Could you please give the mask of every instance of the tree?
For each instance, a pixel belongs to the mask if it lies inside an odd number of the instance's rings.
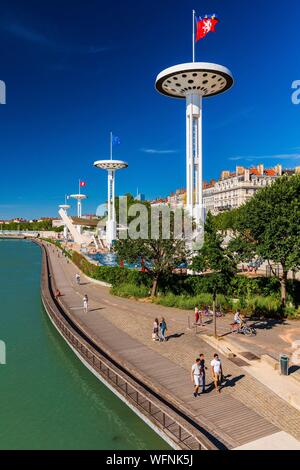
[[[236,263],[230,251],[223,246],[223,238],[217,230],[213,217],[209,211],[206,220],[204,230],[204,242],[202,247],[194,258],[192,264],[192,270],[199,272],[206,273],[207,279],[207,291],[212,294],[213,300],[214,335],[217,336],[216,317],[216,313],[215,306],[217,293],[223,293],[227,291],[228,285],[233,277],[236,273]]]
[[[300,269],[300,175],[280,177],[271,185],[259,191],[243,206],[239,210],[236,222],[236,228],[239,233],[238,237],[243,241],[248,250],[252,248],[256,254],[268,262],[274,275],[278,276],[281,284],[281,301],[283,308],[286,304],[287,288],[287,278],[289,270],[295,270]],[[274,271],[272,263],[278,263],[281,267],[281,271],[279,274]]]
[[[139,261],[143,261],[144,270],[152,279],[152,283],[151,296],[156,296],[159,281],[162,277],[170,275],[174,269],[178,267],[181,263],[185,262],[187,258],[187,252],[184,240],[149,239],[131,239],[129,238],[125,240],[119,240],[115,243],[114,248],[115,253],[118,255],[118,258],[134,264]]]
[[[144,204],[128,204],[129,207],[127,219],[128,223],[126,233],[120,234],[120,238],[115,244],[113,248],[119,259],[125,261],[132,263],[142,262],[144,271],[152,278],[152,282],[151,297],[156,295],[160,279],[169,275],[183,263],[187,261],[189,253],[186,246],[186,242],[183,237],[183,233],[180,233],[180,238],[175,236],[176,226],[176,219],[173,212],[170,209],[163,206],[152,209],[148,203]],[[131,207],[134,211],[129,211]]]

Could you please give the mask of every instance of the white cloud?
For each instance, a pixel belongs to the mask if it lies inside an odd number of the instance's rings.
[[[145,153],[150,154],[164,155],[177,153],[177,150],[170,149],[162,150],[150,148],[142,148],[141,151]]]

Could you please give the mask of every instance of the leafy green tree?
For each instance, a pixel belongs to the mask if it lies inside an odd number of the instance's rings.
[[[152,217],[149,203],[140,205],[127,204],[132,207],[133,211],[128,211],[131,215],[127,218],[128,224],[127,234],[120,234],[120,238],[115,244],[113,248],[119,259],[131,263],[142,262],[144,271],[151,277],[152,283],[151,296],[155,296],[157,292],[159,281],[166,278],[172,274],[173,270],[179,267],[179,265],[186,261],[189,254],[186,245],[185,240],[174,236],[174,227],[175,221],[174,214],[165,207],[159,207],[154,210],[157,211],[156,217]]]
[[[238,216],[238,209],[232,209],[234,210],[230,210],[223,212],[222,212],[214,217],[214,222],[217,229],[223,232],[226,232],[227,230],[231,230],[235,228],[237,216]]]
[[[286,304],[287,290],[287,278],[289,270],[299,270],[300,264],[300,175],[280,177],[271,185],[259,191],[243,206],[239,210],[235,225],[239,233],[238,237],[244,246],[244,253],[247,254],[251,250],[268,262],[274,275],[278,276],[281,286],[281,301],[283,308]],[[274,263],[280,265],[281,269],[279,275],[273,268]],[[242,256],[243,250],[240,251]]]
[[[180,264],[186,261],[187,257],[187,252],[184,240],[149,239],[129,239],[119,240],[114,244],[114,250],[120,260],[126,261],[130,263],[135,263],[142,261],[146,273],[151,277],[152,281],[151,296],[156,296],[158,285],[161,278],[169,276]]]
[[[223,238],[218,231],[211,213],[209,212],[206,219],[204,230],[204,242],[202,248],[194,258],[192,264],[192,269],[195,271],[204,273],[207,277],[206,289],[212,295],[213,299],[214,336],[217,336],[216,315],[215,307],[217,294],[220,293],[226,293],[228,289],[228,286],[236,272],[236,263],[230,251],[223,246]]]

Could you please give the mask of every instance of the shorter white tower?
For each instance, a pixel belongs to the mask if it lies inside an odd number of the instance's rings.
[[[108,216],[106,226],[106,240],[109,247],[111,247],[113,240],[116,240],[117,234],[116,218],[115,207],[115,172],[118,170],[123,169],[128,167],[128,164],[126,162],[119,160],[104,160],[94,161],[94,167],[104,170],[108,171],[108,194],[107,198]]]
[[[78,218],[82,218],[82,201],[87,198],[87,196],[82,194],[75,194],[68,196],[71,198],[77,200],[77,216]]]
[[[79,193],[80,194],[75,194],[68,196],[71,198],[77,200],[77,216],[78,218],[82,218],[82,201],[87,198],[87,196]],[[77,225],[77,229],[80,234],[82,230],[82,229],[81,225]]]
[[[63,205],[59,205],[59,209],[63,209],[65,212],[67,216],[67,212],[70,207],[70,205],[66,204],[61,204]],[[69,240],[68,239],[68,229],[66,223],[64,223],[64,233],[63,231],[65,241]]]

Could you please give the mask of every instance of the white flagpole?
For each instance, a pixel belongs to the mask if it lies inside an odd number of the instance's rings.
[[[81,189],[80,182],[80,178],[79,180],[79,194],[81,194]]]
[[[112,132],[110,132],[110,158],[112,161]]]
[[[193,26],[192,30],[193,30],[192,44],[193,58],[193,62],[195,62],[195,11],[194,9],[192,13],[193,21]]]

